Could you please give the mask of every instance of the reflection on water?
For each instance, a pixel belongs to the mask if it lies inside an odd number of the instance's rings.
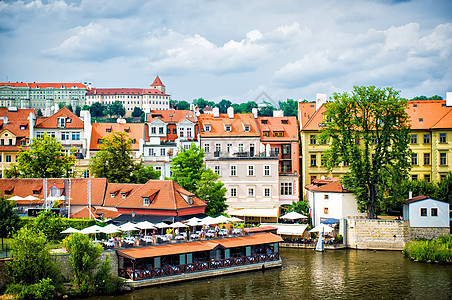
[[[258,271],[168,285],[137,290],[129,294],[111,297],[101,297],[100,299],[174,299],[258,299],[325,299],[329,298],[354,299],[452,299],[452,266],[446,265],[416,263],[404,258],[401,252],[385,251],[343,250],[329,251],[322,253],[307,249],[281,249],[281,255],[283,259],[283,267],[264,271]],[[99,297],[94,297],[90,299],[99,299]]]

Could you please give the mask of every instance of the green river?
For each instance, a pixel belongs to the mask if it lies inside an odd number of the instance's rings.
[[[414,262],[408,259],[399,251],[331,250],[323,253],[308,249],[292,249],[282,248],[280,253],[283,260],[282,268],[271,269],[199,280],[148,288],[138,289],[131,293],[117,296],[93,297],[89,299],[113,299],[117,300],[148,299],[191,299],[251,299],[255,300],[274,299],[421,299],[425,300],[436,299],[452,299],[452,265],[430,264]]]

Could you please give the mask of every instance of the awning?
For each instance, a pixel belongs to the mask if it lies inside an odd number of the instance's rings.
[[[257,217],[278,217],[279,209],[280,208],[267,208],[253,209],[249,208],[251,209],[243,209],[235,211],[230,213],[230,215],[236,216]]]
[[[292,226],[284,225],[274,226],[277,227],[278,227],[277,234],[284,235],[299,235],[299,236],[303,235],[303,234],[308,226],[309,225],[303,225],[299,224],[301,225],[296,225]]]

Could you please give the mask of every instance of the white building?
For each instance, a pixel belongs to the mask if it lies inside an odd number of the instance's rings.
[[[420,195],[407,200],[403,206],[403,220],[409,221],[409,227],[421,227],[442,228],[450,226],[449,207],[449,203],[448,203],[425,196]]]
[[[339,219],[353,217],[363,217],[367,214],[359,212],[357,202],[353,193],[343,188],[339,180],[335,179],[321,179],[319,180],[314,180],[312,185],[305,186],[306,192],[306,198],[309,204],[311,211],[311,216],[314,226],[318,225],[323,221],[330,218]]]

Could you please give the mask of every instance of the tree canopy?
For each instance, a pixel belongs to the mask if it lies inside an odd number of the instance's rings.
[[[359,208],[363,211],[367,211],[368,218],[375,218],[375,212],[380,211],[387,198],[389,188],[398,184],[406,177],[410,168],[411,151],[409,147],[409,117],[405,110],[407,103],[399,97],[399,92],[389,88],[361,87],[355,86],[352,94],[344,93],[340,94],[336,93],[333,96],[334,101],[328,102],[324,114],[324,121],[319,125],[323,128],[320,139],[329,143],[330,147],[324,154],[323,162],[330,171],[340,163],[349,166],[349,171],[344,175],[342,183],[345,187],[353,192],[357,199]]]
[[[223,114],[227,113],[227,109],[232,105],[232,102],[228,100],[224,99],[222,99],[219,103],[215,105],[215,106],[219,108],[219,113]]]
[[[188,150],[182,149],[173,160],[171,167],[172,175],[172,179],[182,187],[188,191],[193,193],[203,200],[207,202],[206,214],[213,216],[217,216],[223,213],[227,209],[225,193],[226,195],[226,189],[221,181],[219,181],[219,176],[211,170],[206,168],[203,162],[204,156],[204,151],[193,144]]]
[[[143,113],[144,115],[144,111],[139,107],[135,106],[133,111],[131,115],[133,117],[140,117]]]
[[[298,102],[293,100],[294,99],[288,99],[285,101],[279,101],[279,103],[278,103],[281,110],[284,111],[284,116],[297,116],[298,114]]]
[[[142,183],[146,182],[150,179],[158,179],[159,175],[159,172],[146,168],[140,163],[133,162],[132,153],[132,141],[125,132],[113,132],[102,140],[102,144],[100,147],[100,151],[91,159],[89,167],[94,177],[102,177],[107,178],[110,182],[121,183]]]
[[[215,107],[215,103],[213,101],[209,101],[202,98],[200,98],[198,99],[193,100],[194,105],[195,105],[196,107],[197,105],[201,112],[207,106]]]
[[[106,107],[103,104],[99,102],[94,102],[89,108],[89,110],[92,116],[96,118],[97,117],[101,117],[105,116]]]
[[[15,209],[15,205],[13,201],[7,200],[6,196],[0,196],[0,235],[2,239],[2,249],[3,247],[3,238],[6,238],[12,235],[19,228],[20,222],[19,215]]]
[[[11,178],[15,177],[20,178],[51,178],[72,177],[72,169],[76,162],[73,150],[71,155],[66,155],[63,151],[63,147],[58,140],[44,133],[43,137],[33,138],[29,147],[27,148],[20,147],[20,150],[18,154],[17,162],[12,164],[10,168],[6,170],[6,177]]]
[[[117,100],[112,104],[107,107],[107,113],[111,116],[123,117],[125,114],[125,109],[121,101]]]

